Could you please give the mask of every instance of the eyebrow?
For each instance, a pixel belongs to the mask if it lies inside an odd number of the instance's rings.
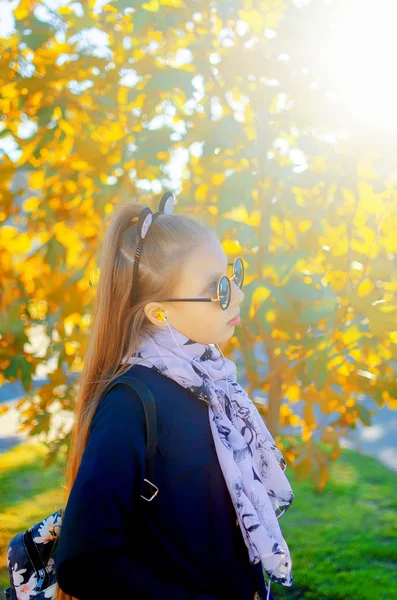
[[[207,283],[206,283],[203,291],[213,282],[223,276],[223,273],[215,273],[207,279]],[[229,266],[233,264],[234,263],[229,263],[228,257],[226,257],[227,261],[227,266]]]

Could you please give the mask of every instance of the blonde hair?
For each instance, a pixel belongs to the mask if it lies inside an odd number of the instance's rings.
[[[123,357],[129,358],[135,352],[143,335],[151,335],[158,329],[146,316],[144,308],[147,303],[159,299],[171,297],[180,277],[182,261],[207,240],[214,237],[214,232],[198,219],[180,214],[161,214],[154,220],[145,237],[139,263],[139,291],[136,304],[132,305],[133,267],[138,238],[136,222],[144,205],[133,200],[116,205],[105,233],[101,249],[99,267],[100,275],[94,304],[93,319],[82,371],[79,377],[75,405],[75,416],[65,474],[66,479],[64,505],[67,501],[78,471],[88,439],[90,425],[99,402],[109,384],[131,366],[127,361],[121,364]],[[78,600],[63,592],[57,584],[55,600]]]

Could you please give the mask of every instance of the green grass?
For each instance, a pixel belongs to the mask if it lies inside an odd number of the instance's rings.
[[[46,452],[45,444],[34,442],[19,444],[5,453],[0,454],[0,594],[0,598],[4,598],[4,590],[9,584],[8,573],[6,564],[8,544],[14,535],[25,530],[63,506],[64,490],[62,486],[64,482],[63,475],[64,467],[60,460],[44,471],[44,456]]]
[[[295,499],[290,508],[279,521],[292,556],[294,585],[288,588],[275,584],[270,587],[277,600],[304,598],[308,600],[340,600],[348,598],[352,600],[397,600],[397,474],[390,471],[373,458],[345,449],[331,467],[329,480],[323,493],[314,492],[310,481],[296,483],[292,469],[287,470],[289,480],[295,493]]]
[[[293,504],[280,520],[280,525],[292,555],[294,585],[288,588],[272,583],[271,590],[277,600],[297,600],[301,598],[308,600],[397,600],[397,476],[373,459],[349,450],[344,450],[333,464],[324,493],[315,492],[311,481],[297,482],[290,467],[287,472],[295,497]],[[6,565],[7,544],[14,535],[62,507],[64,465],[60,461],[44,472],[43,464],[45,446],[40,443],[23,443],[1,455],[0,488],[0,598],[8,584]]]

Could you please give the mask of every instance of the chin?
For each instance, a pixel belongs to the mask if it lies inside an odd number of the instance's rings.
[[[220,344],[220,345],[226,342],[233,336],[235,331],[235,327],[228,326],[229,331],[226,332],[222,337],[218,337],[217,340],[212,342],[212,343],[216,344]]]

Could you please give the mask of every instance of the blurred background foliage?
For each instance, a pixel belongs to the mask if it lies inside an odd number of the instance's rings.
[[[340,437],[359,421],[369,426],[376,406],[397,409],[397,200],[395,139],[374,120],[365,122],[353,114],[337,79],[342,67],[332,68],[330,54],[348,2],[239,1],[169,0],[55,3],[23,0],[13,8],[12,32],[0,40],[0,137],[2,157],[0,167],[0,383],[20,380],[26,393],[18,402],[22,429],[48,443],[47,465],[68,448],[70,425],[67,421],[51,428],[55,414],[70,414],[90,328],[92,303],[99,275],[96,258],[106,219],[119,199],[136,198],[156,210],[159,193],[170,188],[177,194],[176,211],[199,217],[215,229],[230,259],[242,254],[246,270],[242,323],[224,349],[226,356],[240,350],[249,384],[246,391],[263,390],[269,403],[258,407],[299,480],[310,476],[319,491],[326,485],[331,463],[341,452]],[[32,378],[44,364],[51,365],[46,385],[33,390]],[[253,349],[261,343],[267,360],[264,366]],[[375,407],[371,412],[360,402],[364,396],[373,399]],[[278,436],[281,427],[292,427],[296,435]],[[297,416],[293,405],[303,401],[303,415]],[[176,183],[172,174],[179,168],[180,176]]]

